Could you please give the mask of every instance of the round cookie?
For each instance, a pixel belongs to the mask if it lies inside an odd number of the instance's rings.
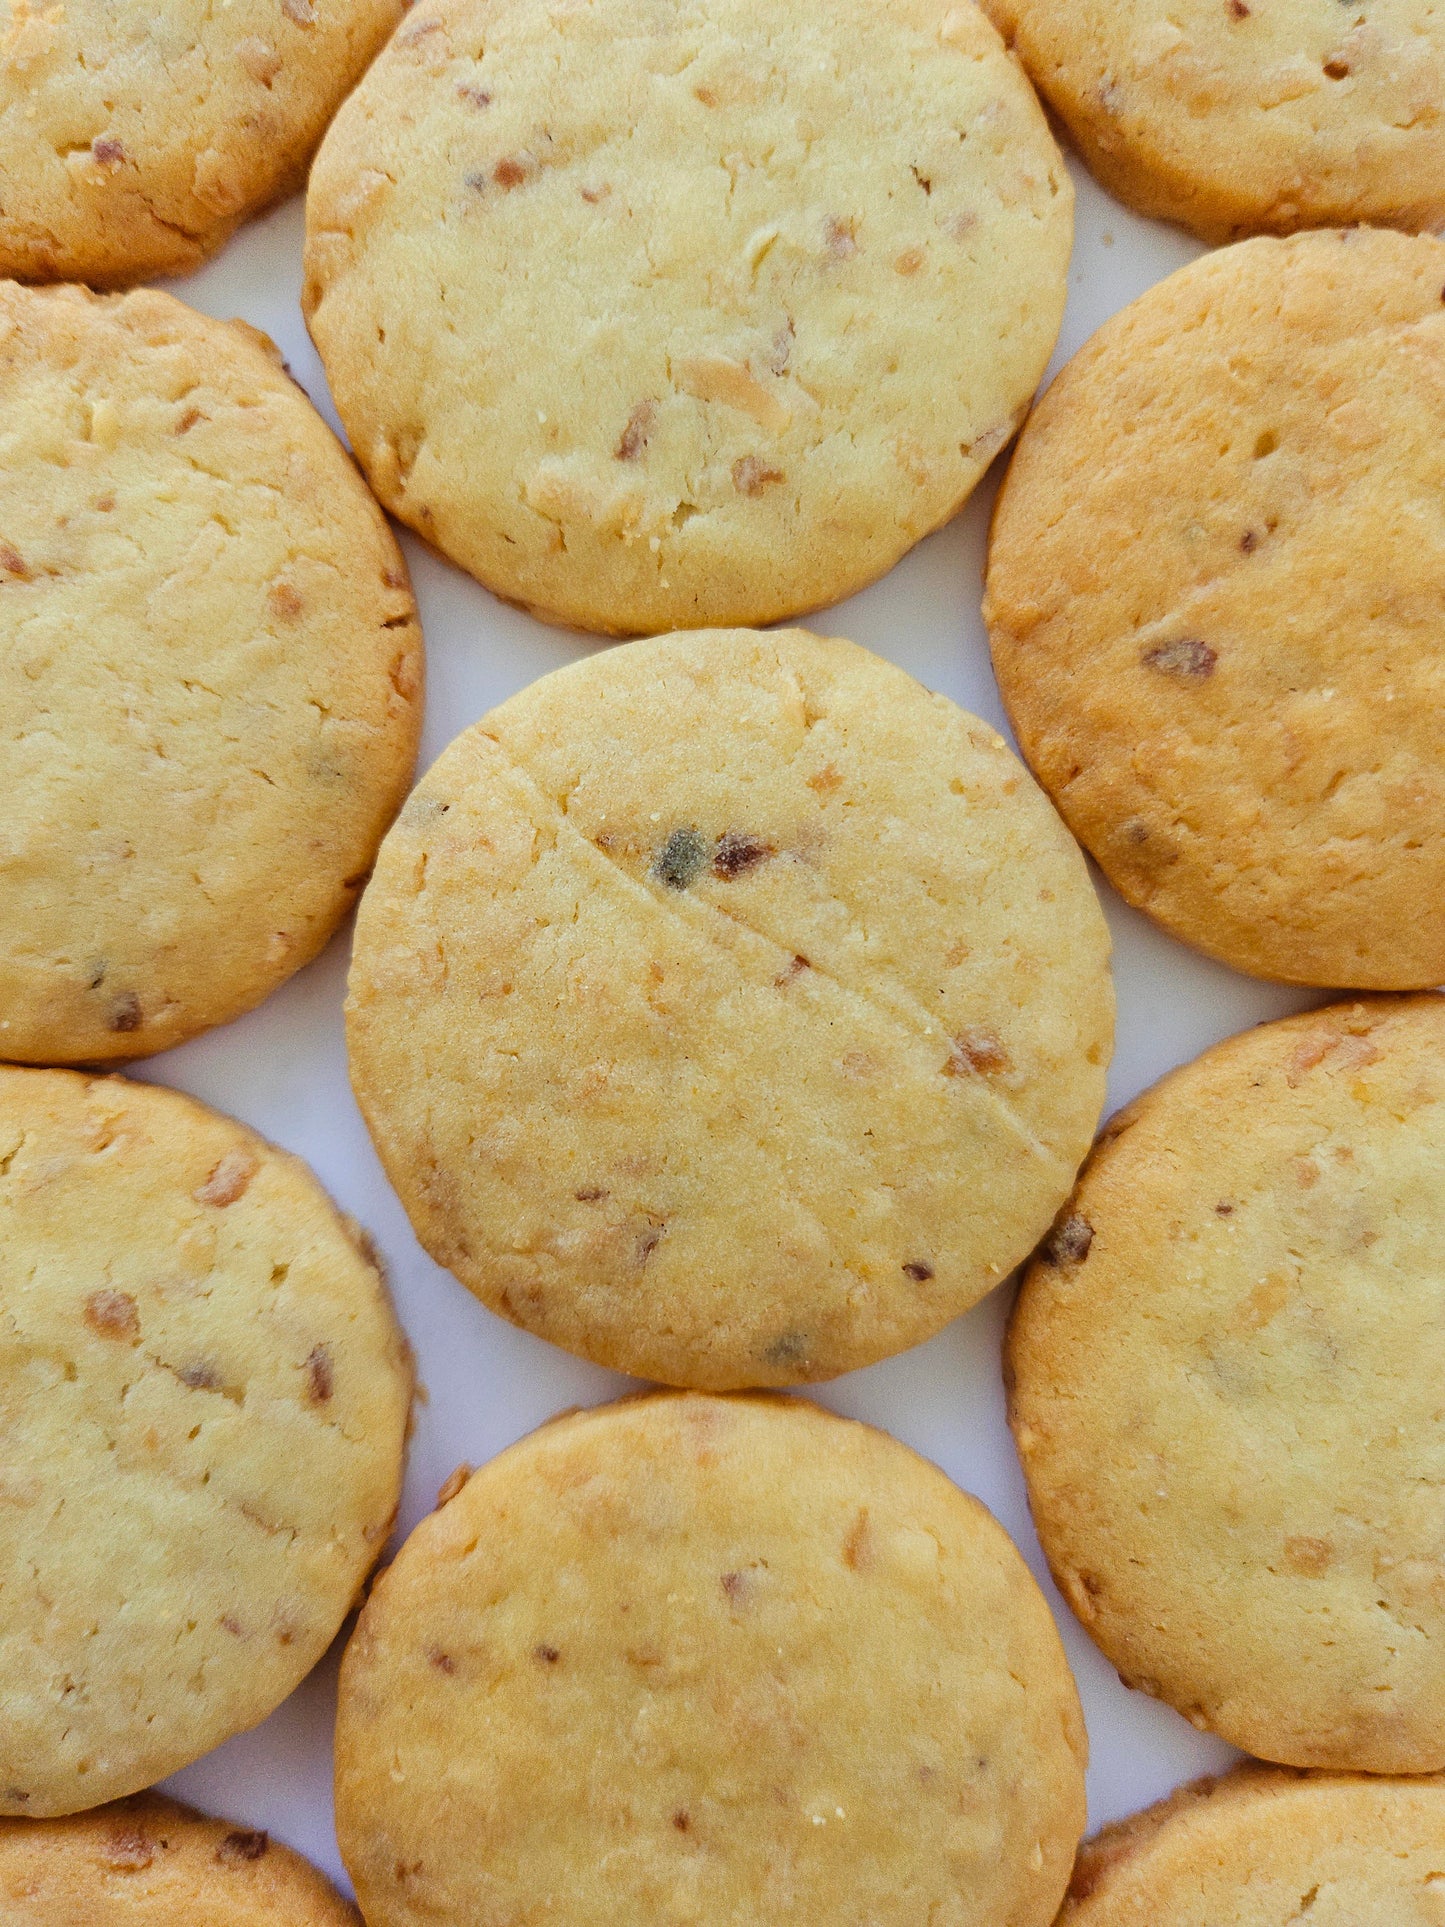
[[[1025,755],[1073,829],[1126,899],[1178,936],[1242,971],[1294,982],[1371,989],[1424,989],[1445,979],[1445,668],[1440,617],[1445,552],[1445,243],[1355,230],[1244,243],[1178,271],[1108,323],[1055,381],[1021,439],[994,516],[985,607],[999,684]]]
[[[0,1819],[0,1915],[8,1927],[361,1927],[360,1916],[305,1859],[259,1832],[201,1815],[160,1795],[146,1793],[81,1815],[47,1820]]]
[[[1445,1787],[1440,1780],[1293,1773],[1245,1766],[1217,1780],[1197,1782],[1139,1815],[1105,1830],[1082,1848],[1058,1927],[1246,1927],[1294,1927],[1307,1918],[1311,1927],[1438,1927],[1445,1876]]]
[[[1155,0],[985,0],[983,4],[1106,188],[1141,212],[1181,222],[1213,244],[1251,233],[1359,223],[1423,230],[1445,222],[1445,19],[1434,0],[1173,0],[1166,13]]]
[[[353,447],[383,503],[496,592],[556,621],[616,634],[779,619],[837,600],[875,578],[958,509],[1017,425],[1050,356],[1063,312],[1073,192],[1036,98],[976,8],[943,0],[832,0],[781,9],[762,0],[603,0],[563,9],[546,0],[424,0],[337,116],[310,175],[304,307]]]
[[[411,1389],[410,1361],[377,1268],[356,1227],[341,1218],[305,1167],[239,1125],[170,1090],[69,1072],[3,1068],[0,1072],[0,1662],[6,1705],[0,1728],[0,1813],[33,1818],[78,1811],[150,1784],[266,1716],[325,1653],[384,1543],[397,1504]]]
[[[1067,1194],[1101,1108],[1113,1015],[1106,929],[1080,854],[1010,751],[988,727],[856,645],[796,631],[675,634],[591,657],[535,683],[461,735],[428,772],[386,841],[357,923],[347,1016],[353,1084],[381,1156],[424,1246],[495,1310],[569,1350],[639,1376],[711,1389],[820,1380],[917,1344],[981,1298],[1033,1247]]]
[[[0,851],[0,1057],[31,1062],[103,1062],[148,1055],[246,1011],[318,952],[352,904],[411,775],[420,725],[421,641],[404,565],[385,521],[338,444],[256,331],[207,319],[159,292],[100,298],[74,288],[35,291],[0,283],[0,786],[6,799]]]
[[[481,1919],[521,1919],[541,1893],[554,1927],[629,1927],[638,1921],[868,1921],[880,1927],[1046,1927],[1064,1889],[1083,1820],[1086,1743],[1078,1701],[1053,1621],[1021,1558],[984,1508],[892,1438],[797,1401],[658,1395],[560,1419],[503,1454],[417,1529],[371,1595],[343,1661],[337,1735],[337,1833],[369,1927],[457,1927]]]
[[[1234,1037],[1168,1078],[1113,1120],[1021,1293],[1006,1347],[1013,1423],[1041,1541],[1061,1590],[1122,1677],[1255,1755],[1293,1765],[1423,1774],[1445,1768],[1444,1434],[1439,1390],[1445,1370],[1445,1000],[1430,996],[1334,1006]]]
[[[198,0],[67,0],[0,0],[0,275],[31,281],[76,280],[103,287],[191,271],[244,220],[301,185],[308,160],[334,110],[402,15],[399,0],[232,0],[220,7]]]

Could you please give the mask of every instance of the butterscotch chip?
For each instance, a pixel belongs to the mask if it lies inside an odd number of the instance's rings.
[[[1036,99],[987,20],[966,0],[839,0],[782,7],[764,0],[708,0],[706,7],[614,0],[560,8],[548,0],[425,0],[412,13],[334,121],[310,177],[304,306],[352,445],[382,502],[495,591],[554,619],[615,634],[781,619],[836,600],[878,576],[959,508],[1020,420],[1058,335],[1072,232],[1072,189]]]
[[[415,1531],[368,1601],[343,1663],[337,1735],[337,1833],[369,1927],[468,1927],[480,1918],[523,1919],[542,1893],[554,1927],[635,1927],[638,1920],[869,1921],[881,1926],[1046,1927],[1063,1892],[1083,1819],[1084,1732],[1073,1682],[1045,1602],[1012,1545],[983,1507],[886,1435],[796,1401],[682,1395],[632,1401],[558,1420],[497,1458]]]
[[[353,903],[410,777],[420,725],[421,642],[403,561],[382,516],[335,439],[256,331],[215,322],[154,291],[99,298],[73,287],[38,291],[0,284],[0,797],[0,1058],[42,1063],[115,1061],[149,1055],[245,1012],[317,953]],[[205,1180],[213,1189],[244,1186],[245,1169],[222,1167]]]
[[[1042,1544],[1062,1591],[1122,1677],[1253,1754],[1290,1765],[1418,1774],[1445,1768],[1444,1431],[1440,1393],[1445,1366],[1445,998],[1427,995],[1338,1005],[1248,1032],[1174,1073],[1110,1123],[1055,1236],[1026,1276],[1008,1340],[1012,1419]],[[1198,1919],[1254,1920],[1223,1905]]]
[[[1107,1829],[1082,1847],[1059,1927],[1243,1927],[1296,1927],[1307,1920],[1325,1927],[1433,1927],[1441,1918],[1445,1879],[1445,1785],[1437,1778],[1392,1779],[1243,1767],[1217,1780],[1197,1782],[1142,1813]]]
[[[985,6],[1101,181],[1121,199],[1144,212],[1181,222],[1213,243],[1252,233],[1363,223],[1421,230],[1445,222],[1445,20],[1434,0],[1177,0],[1166,10],[1150,0],[987,0]]]
[[[543,678],[462,734],[430,770],[388,836],[358,919],[347,1015],[353,1084],[386,1167],[425,1246],[497,1312],[580,1354],[641,1376],[713,1389],[825,1379],[922,1341],[994,1288],[1045,1232],[1067,1194],[1098,1117],[1113,1029],[1107,932],[1078,850],[995,732],[852,643],[796,632],[698,631],[631,645]]]
[[[1247,242],[1202,259],[1164,280],[1107,324],[1057,378],[1022,435],[994,517],[985,608],[999,685],[1025,755],[1072,828],[1123,895],[1174,934],[1248,973],[1315,985],[1407,991],[1445,982],[1445,732],[1441,728],[1441,592],[1445,579],[1445,243],[1381,232],[1344,231]]]
[[[398,1498],[412,1374],[380,1275],[307,1169],[236,1123],[172,1091],[74,1072],[0,1067],[0,1814],[36,1818],[74,1812],[148,1785],[262,1720],[308,1672],[331,1642],[384,1543]],[[10,1923],[129,1921],[131,1914],[6,1911],[11,1896],[39,1907],[72,1892],[64,1867],[91,1868],[99,1841],[116,1875],[149,1872],[157,1906],[171,1906],[175,1866],[150,1825],[23,1833],[0,1824],[0,1918]],[[252,1175],[243,1194],[207,1197],[206,1176],[227,1158],[243,1157]],[[265,1836],[231,1829],[223,1861],[261,1860]],[[14,1886],[33,1861],[39,1886]]]
[[[360,1916],[308,1862],[266,1834],[207,1817],[150,1792],[64,1819],[0,1819],[0,1910],[7,1927],[361,1927]]]
[[[221,7],[188,0],[0,0],[0,274],[28,281],[78,281],[110,287],[191,271],[245,219],[300,186],[308,160],[329,118],[400,16],[400,0],[237,0]]]

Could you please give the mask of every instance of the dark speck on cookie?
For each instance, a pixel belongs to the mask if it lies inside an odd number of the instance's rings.
[[[1203,641],[1193,638],[1181,638],[1144,651],[1140,658],[1142,665],[1161,674],[1188,681],[1203,681],[1213,673],[1217,659],[1217,652]]]
[[[1079,1265],[1088,1257],[1094,1237],[1094,1229],[1086,1218],[1072,1213],[1060,1222],[1042,1245],[1040,1255],[1044,1262],[1055,1267]]]
[[[744,874],[775,854],[775,846],[765,839],[744,833],[728,832],[720,838],[713,859],[713,873],[720,879],[731,881]]]
[[[257,1861],[265,1856],[269,1847],[269,1835],[263,1830],[234,1830],[227,1835],[217,1850],[216,1858],[224,1864],[239,1864]]]
[[[775,1366],[790,1367],[803,1366],[807,1361],[809,1346],[807,1334],[793,1331],[784,1333],[770,1343],[764,1353],[765,1362]]]
[[[659,882],[674,890],[686,890],[707,865],[709,853],[705,840],[695,829],[681,828],[672,832],[655,860],[653,874]]]
[[[112,1002],[107,1024],[111,1031],[121,1033],[133,1032],[140,1028],[143,1020],[142,1006],[138,997],[134,992],[124,992]]]

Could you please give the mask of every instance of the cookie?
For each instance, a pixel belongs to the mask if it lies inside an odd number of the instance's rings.
[[[361,1927],[360,1917],[307,1861],[261,1832],[214,1820],[156,1794],[144,1794],[82,1815],[49,1820],[0,1819],[0,1915],[8,1927]]]
[[[984,1508],[891,1438],[798,1401],[659,1395],[566,1417],[505,1452],[417,1529],[371,1595],[343,1661],[337,1735],[337,1833],[369,1927],[438,1927],[525,1917],[542,1893],[554,1927],[621,1927],[639,1921],[870,1921],[878,1927],[1043,1927],[1054,1918],[1082,1825],[1085,1737],[1076,1694],[1052,1619],[1021,1558]]]
[[[1347,1927],[1435,1927],[1441,1918],[1445,1832],[1445,1786],[1437,1779],[1396,1780],[1350,1775],[1300,1774],[1246,1766],[1214,1781],[1197,1782],[1145,1812],[1108,1829],[1082,1848],[1059,1927],[1215,1927],[1224,1920],[1236,1927]]]
[[[1141,212],[1181,222],[1212,244],[1253,233],[1363,223],[1419,230],[1445,223],[1445,124],[1438,109],[1445,92],[1445,16],[1428,0],[1177,0],[1166,12],[1153,0],[984,0],[985,6],[1105,187]]]
[[[1415,1774],[1445,1769],[1444,1429],[1439,1393],[1445,1366],[1445,1196],[1445,1000],[1429,995],[1338,1005],[1236,1036],[1170,1076],[1112,1122],[1041,1256],[1026,1276],[1007,1342],[1012,1418],[1040,1537],[1060,1588],[1121,1677],[1257,1756],[1287,1764]]]
[[[169,1090],[64,1071],[3,1068],[0,1072],[0,1665],[6,1700],[0,1731],[0,1813],[33,1819],[85,1809],[150,1784],[269,1714],[326,1651],[386,1539],[397,1502],[411,1387],[410,1362],[374,1259],[303,1166],[237,1123]]]
[[[838,599],[877,577],[959,508],[1020,420],[1058,335],[1072,232],[1072,188],[1034,95],[976,8],[940,0],[841,0],[784,9],[760,0],[602,0],[563,9],[546,0],[425,0],[412,13],[329,130],[310,178],[304,307],[353,447],[383,503],[493,590],[547,618],[614,634],[780,619]]]
[[[1248,242],[1196,262],[1159,284],[1105,326],[1054,382],[1021,439],[993,520],[985,609],[1000,688],[1025,755],[1073,829],[1124,897],[1184,940],[1244,972],[1304,984],[1403,991],[1445,982],[1445,750],[1440,612],[1445,552],[1445,243],[1355,230]]]
[[[1079,853],[1011,753],[990,728],[854,644],[805,632],[689,632],[598,655],[541,679],[460,736],[426,775],[385,843],[357,922],[347,1019],[353,1084],[382,1159],[424,1245],[494,1310],[582,1356],[649,1378],[712,1389],[824,1379],[918,1343],[982,1297],[1031,1249],[1066,1196],[1099,1115],[1113,1023],[1107,932]]]
[[[213,321],[156,292],[101,298],[75,288],[35,291],[0,283],[0,792],[0,1058],[32,1062],[107,1062],[152,1054],[246,1011],[318,952],[353,903],[411,775],[420,725],[421,643],[404,564],[382,516],[334,438],[256,331]]]
[[[0,0],[0,274],[28,281],[80,281],[106,287],[190,271],[225,241],[242,221],[301,185],[307,162],[331,115],[401,16],[400,0],[231,0],[220,8],[194,0],[64,0]]]

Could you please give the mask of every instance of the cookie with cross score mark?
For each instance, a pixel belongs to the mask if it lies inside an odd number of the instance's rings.
[[[539,680],[461,735],[427,773],[386,841],[359,913],[347,1013],[353,1084],[385,1165],[425,1246],[497,1312],[582,1355],[641,1376],[711,1389],[820,1380],[919,1343],[993,1289],[1047,1229],[1089,1144],[1102,1102],[1113,1014],[1106,927],[1078,849],[997,733],[857,645],[796,630],[686,632],[599,654]]]

